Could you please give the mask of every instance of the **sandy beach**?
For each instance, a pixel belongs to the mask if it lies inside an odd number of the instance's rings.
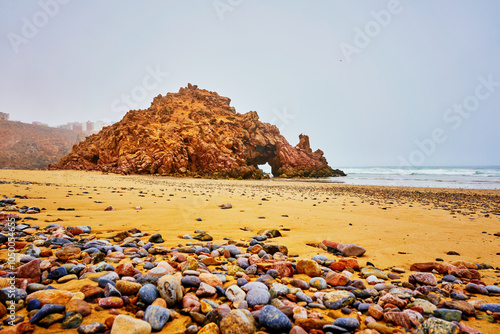
[[[280,180],[218,180],[177,178],[150,176],[126,176],[78,171],[36,171],[0,170],[0,180],[10,183],[0,184],[0,196],[11,197],[28,195],[29,199],[18,200],[17,205],[36,206],[45,209],[34,217],[39,220],[27,222],[42,227],[57,221],[65,226],[77,226],[88,225],[102,237],[112,236],[118,232],[135,228],[145,232],[161,234],[167,247],[187,244],[181,237],[187,234],[194,235],[195,230],[202,229],[212,236],[215,242],[222,242],[224,238],[246,242],[261,229],[276,229],[281,231],[282,237],[270,239],[269,242],[287,246],[290,254],[306,259],[318,254],[337,259],[335,255],[315,246],[323,240],[357,244],[366,248],[366,253],[357,260],[363,266],[369,261],[380,269],[389,270],[393,267],[405,268],[400,281],[407,280],[410,265],[419,262],[431,262],[440,259],[446,262],[465,261],[500,268],[500,191],[480,190],[405,188],[350,186],[329,183]],[[497,333],[500,327],[485,320],[472,320],[467,324],[486,333]],[[481,270],[485,284],[498,282],[498,273],[493,269]],[[183,331],[181,319],[163,328],[162,333]],[[78,280],[65,284],[75,292],[79,289]],[[499,304],[500,298],[479,296],[478,298]],[[231,209],[221,211],[220,204],[231,203]],[[58,211],[58,208],[74,208],[76,211]],[[103,211],[110,204],[116,211]],[[92,314],[91,320],[97,321],[99,316]],[[0,256],[5,259],[6,253],[3,249]],[[453,251],[460,255],[447,255]],[[84,323],[90,322],[86,317]]]

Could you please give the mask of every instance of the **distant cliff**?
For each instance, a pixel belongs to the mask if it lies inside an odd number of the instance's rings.
[[[39,169],[47,167],[49,164],[57,162],[60,158],[71,151],[71,147],[78,142],[78,134],[73,131],[60,129],[8,120],[8,114],[4,114],[0,119],[0,168],[21,169]]]
[[[181,88],[178,93],[169,93],[165,96],[158,95],[147,110],[130,110],[121,121],[105,128],[97,134],[88,137],[73,148],[72,152],[61,159],[59,163],[51,165],[48,169],[70,169],[93,170],[125,174],[152,174],[207,177],[212,176],[252,178],[261,178],[262,174],[258,166],[268,162],[274,176],[301,177],[323,177],[344,175],[342,171],[332,169],[328,164],[321,150],[312,151],[309,145],[309,136],[301,135],[297,146],[291,146],[274,125],[260,122],[257,113],[253,111],[243,114],[237,113],[230,105],[230,99],[190,84],[185,88]]]

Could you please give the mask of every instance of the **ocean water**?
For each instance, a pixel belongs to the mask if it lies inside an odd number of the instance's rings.
[[[355,185],[399,186],[418,187],[449,188],[478,189],[500,189],[500,166],[486,166],[482,167],[376,167],[352,167],[338,168],[344,171],[347,175],[346,177],[330,178],[331,182]]]

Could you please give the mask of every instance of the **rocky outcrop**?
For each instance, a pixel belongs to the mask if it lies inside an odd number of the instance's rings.
[[[53,128],[46,126],[30,124],[8,120],[8,114],[3,113],[0,118],[0,168],[21,169],[39,169],[44,168],[51,163],[56,163],[62,157],[70,152],[73,145],[78,142],[78,133],[68,130]]]
[[[50,169],[69,169],[92,170],[125,174],[152,174],[186,176],[259,178],[263,175],[258,166],[268,162],[274,176],[301,177],[323,177],[344,175],[342,171],[334,170],[329,166],[321,150],[311,151],[308,135],[300,135],[300,143],[293,148],[281,134],[276,126],[259,121],[258,114],[254,110],[244,114],[237,113],[230,105],[230,99],[190,84],[185,88],[181,88],[178,93],[169,93],[165,96],[158,95],[147,110],[130,110],[121,121],[103,129],[97,134],[88,137],[83,142],[74,146],[72,152],[61,159],[59,163],[49,166]]]

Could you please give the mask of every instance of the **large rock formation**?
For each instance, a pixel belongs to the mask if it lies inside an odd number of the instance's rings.
[[[343,175],[342,171],[332,169],[327,163],[321,150],[313,152],[309,145],[309,138],[305,135],[300,135],[300,142],[296,147],[291,146],[274,125],[260,122],[257,113],[253,111],[243,114],[236,113],[230,105],[230,99],[190,84],[185,88],[181,88],[178,93],[169,93],[165,96],[158,95],[147,110],[130,110],[121,121],[103,129],[97,134],[88,137],[79,144],[74,146],[72,152],[61,159],[59,163],[49,166],[50,169],[72,169],[91,170],[127,174],[153,174],[187,176],[208,176],[254,178],[260,178],[262,174],[258,166],[269,162],[274,176],[303,177],[322,177]]]
[[[45,168],[48,164],[57,162],[62,157],[70,152],[73,145],[78,142],[78,133],[68,130],[53,128],[47,126],[23,123],[16,121],[9,121],[7,113],[0,113],[0,168],[21,169],[38,169]]]

